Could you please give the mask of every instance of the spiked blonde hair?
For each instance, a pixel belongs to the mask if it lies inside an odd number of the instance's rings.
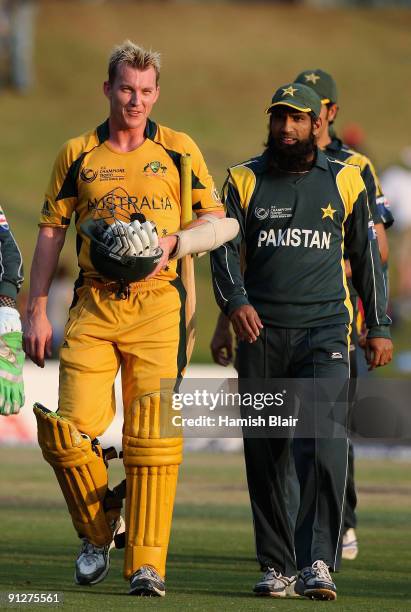
[[[115,46],[109,58],[108,73],[108,78],[110,83],[113,83],[116,76],[118,67],[124,64],[142,70],[147,70],[150,66],[154,68],[156,75],[156,86],[158,84],[160,73],[160,53],[153,51],[148,51],[129,40],[125,40],[121,45]]]

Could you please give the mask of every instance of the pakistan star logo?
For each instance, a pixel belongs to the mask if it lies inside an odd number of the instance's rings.
[[[336,211],[336,209],[333,209],[331,205],[331,203],[330,202],[326,208],[321,208],[321,209],[323,212],[322,219],[324,219],[328,217],[332,219],[333,221],[333,216]]]
[[[305,74],[304,77],[307,83],[310,82],[314,84],[315,85],[318,79],[319,81],[320,77],[320,76],[317,75],[313,72],[309,74]]]
[[[289,95],[293,97],[294,97],[294,93],[298,91],[298,89],[292,87],[294,86],[290,85],[289,87],[285,88],[283,88],[283,92],[282,97],[286,96],[284,95]]]
[[[153,161],[148,163],[147,163],[143,170],[144,172],[148,172],[150,170],[155,174],[156,174],[161,170],[164,175],[168,167],[162,165],[160,161]]]

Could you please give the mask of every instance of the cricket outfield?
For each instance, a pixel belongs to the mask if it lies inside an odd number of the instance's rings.
[[[198,610],[297,610],[330,607],[334,610],[387,611],[409,610],[411,606],[409,582],[411,527],[411,495],[410,462],[368,460],[362,459],[357,461],[357,478],[359,490],[359,529],[360,552],[356,561],[345,561],[342,570],[336,577],[338,597],[336,603],[314,602],[306,600],[279,600],[255,598],[250,592],[259,574],[254,558],[253,531],[241,454],[187,453],[182,467],[175,508],[167,577],[167,594],[165,600],[137,599],[125,596],[128,584],[122,579],[122,551],[113,551],[110,574],[104,582],[93,587],[76,586],[73,579],[75,559],[79,546],[66,511],[64,501],[51,470],[36,449],[0,448],[0,512],[2,531],[0,553],[0,592],[61,592],[64,598],[63,610],[98,610],[102,611],[127,609]],[[121,479],[121,463],[117,459],[109,468],[112,483]],[[36,609],[26,604],[19,609]]]

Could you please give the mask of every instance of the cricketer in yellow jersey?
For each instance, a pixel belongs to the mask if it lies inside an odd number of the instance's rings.
[[[165,567],[178,469],[182,459],[182,437],[163,437],[160,419],[160,379],[179,380],[186,365],[184,306],[185,292],[179,273],[178,256],[194,252],[192,244],[198,226],[207,233],[209,227],[225,222],[220,200],[199,149],[187,135],[156,124],[148,118],[159,95],[159,56],[127,41],[114,50],[110,58],[108,79],[104,84],[104,92],[110,103],[110,117],[95,130],[66,142],[57,158],[40,216],[40,230],[31,270],[31,284],[24,341],[27,355],[41,368],[49,352],[52,330],[46,314],[47,295],[70,220],[74,212],[77,234],[77,252],[80,272],[60,354],[60,382],[58,411],[54,414],[40,405],[35,406],[39,441],[44,456],[54,469],[69,509],[74,526],[83,542],[76,564],[75,582],[82,584],[95,584],[104,578],[109,568],[109,552],[114,536],[121,528],[120,507],[106,503],[109,495],[106,464],[97,437],[107,429],[115,415],[114,380],[121,365],[124,411],[123,458],[126,474],[126,527],[124,574],[130,581],[130,594],[161,596],[165,594]],[[138,235],[133,233],[134,255],[141,255],[135,242],[152,253],[160,253],[147,278],[132,283],[105,277],[93,263],[93,236],[86,231],[89,220],[103,222],[117,245],[124,239],[129,248],[130,227],[137,219]],[[180,157],[190,153],[192,161],[192,208],[199,219],[192,222],[190,230],[177,233],[180,227]]]

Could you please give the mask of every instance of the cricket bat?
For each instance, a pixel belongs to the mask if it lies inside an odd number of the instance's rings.
[[[192,255],[188,255],[181,259],[181,278],[187,294],[185,307],[186,329],[186,345],[187,365],[189,364],[193,350],[195,341],[195,321],[196,299],[195,285],[194,262]],[[180,167],[180,193],[181,215],[181,228],[186,227],[192,220],[192,162],[190,154],[185,154],[181,156]]]

